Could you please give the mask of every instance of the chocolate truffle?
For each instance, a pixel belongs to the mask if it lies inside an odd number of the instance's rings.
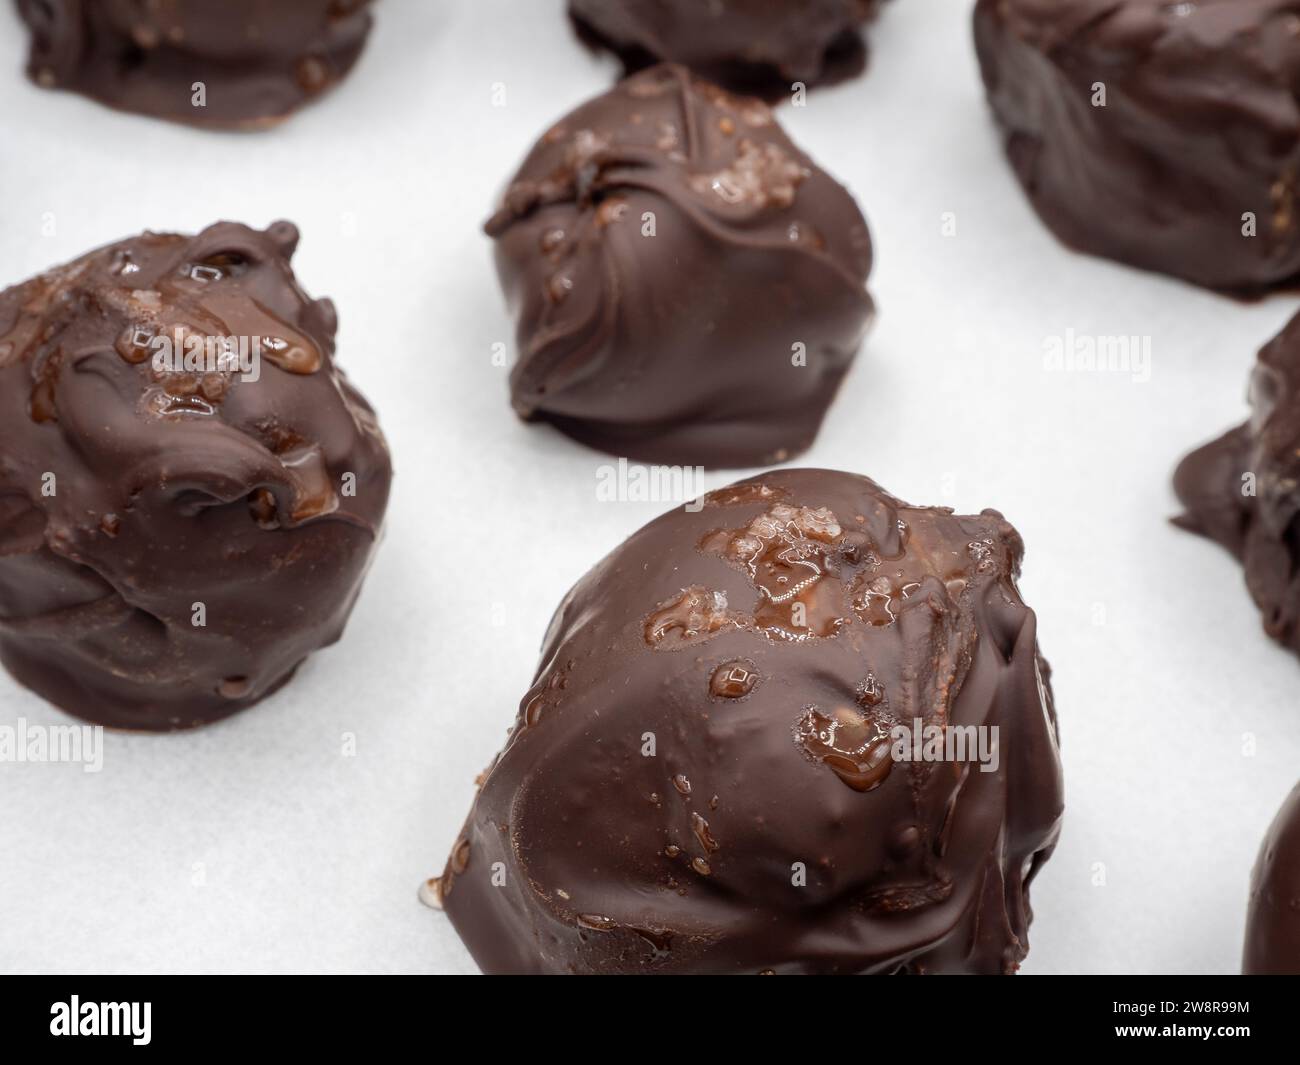
[[[607,48],[619,56],[628,71],[636,71],[659,61],[677,62],[730,89],[775,99],[790,92],[794,84],[814,85],[834,82],[860,74],[867,58],[861,28],[876,14],[880,0],[569,0],[569,13],[581,37],[593,46]]]
[[[1249,975],[1300,975],[1300,785],[1291,792],[1272,824],[1262,844],[1252,875],[1242,972]]]
[[[1297,315],[1261,352],[1250,383],[1251,420],[1190,454],[1180,463],[1174,478],[1175,490],[1186,512],[1176,523],[1218,541],[1242,561],[1249,592],[1262,612],[1265,631],[1280,644],[1300,653],[1300,543],[1297,539],[1295,521],[1300,512],[1300,319]]]
[[[256,127],[276,123],[338,83],[356,63],[371,28],[368,0],[87,0],[18,0],[19,13],[33,34],[27,72],[41,86],[69,89],[123,110],[210,127]]]
[[[872,263],[868,228],[851,195],[790,142],[761,101],[730,95],[676,66],[659,66],[634,76],[561,120],[534,146],[485,229],[496,241],[497,269],[517,322],[518,360],[510,376],[514,407],[523,418],[546,420],[573,438],[616,455],[656,463],[736,467],[780,461],[810,445],[871,320],[873,306],[864,286]]]
[[[506,747],[489,768],[438,887],[443,907],[479,965],[488,973],[1010,973],[1028,952],[1029,884],[1055,846],[1063,805],[1055,712],[1033,615],[1016,591],[1022,540],[995,510],[972,517],[902,503],[862,476],[807,469],[772,472],[731,486],[648,524],[595,567],[565,598],[549,628],[534,685],[524,696]],[[999,751],[994,761],[904,759],[893,744],[895,729],[986,729]]]
[[[299,237],[294,225],[279,221],[264,232],[222,222],[194,237],[149,233],[108,246],[0,294],[0,659],[20,682],[72,714],[106,726],[168,731],[209,723],[251,705],[283,685],[309,653],[339,638],[374,550],[387,502],[391,472],[387,448],[372,410],[333,364],[336,317],[332,302],[307,298],[288,264]]]
[[[1300,204],[1296,203],[1300,162],[1300,111],[1295,98],[1300,76],[1300,14],[1291,0],[1198,0],[1194,3],[1136,0],[979,0],[975,12],[975,40],[992,109],[1006,139],[1010,162],[1041,217],[1063,242],[1078,249],[1215,288],[1251,290],[1289,279],[1300,272]]]

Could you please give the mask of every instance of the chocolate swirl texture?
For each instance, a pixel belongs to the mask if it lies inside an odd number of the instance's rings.
[[[1252,875],[1243,960],[1243,973],[1250,975],[1300,975],[1300,786],[1296,786],[1281,808],[1262,843]]]
[[[1252,415],[1247,422],[1191,453],[1180,463],[1174,478],[1175,490],[1186,512],[1176,522],[1188,530],[1210,537],[1229,549],[1243,563],[1248,590],[1262,613],[1265,632],[1279,643],[1300,654],[1300,479],[1300,318],[1298,314],[1260,353],[1249,386]]]
[[[1022,540],[995,510],[970,517],[904,504],[859,475],[806,469],[771,472],[711,494],[696,513],[679,507],[640,530],[583,578],[563,600],[546,637],[535,682],[523,698],[508,743],[489,768],[438,887],[441,903],[479,965],[488,973],[1012,973],[1028,951],[1029,884],[1054,847],[1064,806],[1056,718],[1033,615],[1016,592]],[[1000,757],[992,773],[968,761],[896,761],[887,736],[919,718],[928,726],[997,726]],[[806,885],[796,885],[796,862],[806,869]]]
[[[17,0],[19,13],[31,32],[28,76],[44,87],[69,89],[118,109],[213,128],[274,125],[345,78],[359,57],[371,28],[370,0],[111,0]],[[195,106],[197,83],[203,83],[204,106]]]
[[[979,0],[975,14],[975,40],[992,109],[1004,134],[1011,163],[1040,216],[1063,242],[1080,250],[1221,289],[1252,290],[1289,280],[1300,272],[1300,205],[1296,201],[1300,152],[1300,0],[1199,0],[1189,4],[1160,0]],[[1104,86],[1105,106],[1097,106],[1098,86]]]
[[[0,658],[18,680],[63,709],[89,721],[125,728],[165,731],[205,724],[251,705],[282,686],[309,653],[339,638],[373,553],[386,507],[391,475],[389,453],[373,412],[333,363],[336,317],[332,302],[307,298],[288,264],[299,237],[294,225],[280,221],[262,233],[230,222],[214,225],[195,237],[149,233],[108,246],[0,294]],[[242,362],[226,358],[244,341]]]
[[[726,88],[774,99],[790,93],[793,84],[816,85],[836,82],[860,74],[867,60],[862,27],[877,14],[879,0],[569,0],[569,13],[582,39],[615,52],[631,72],[661,61],[680,63]]]
[[[584,444],[643,461],[736,467],[782,460],[810,445],[868,326],[874,308],[864,286],[871,266],[871,243],[865,221],[849,193],[810,161],[780,130],[769,108],[756,99],[735,97],[676,66],[658,66],[629,79],[570,114],[545,134],[529,154],[485,229],[495,238],[498,273],[516,321],[519,356],[511,375],[512,401],[522,418],[545,420]]]

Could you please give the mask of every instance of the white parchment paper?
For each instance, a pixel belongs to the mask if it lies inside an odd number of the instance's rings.
[[[398,468],[386,539],[342,644],[313,657],[281,695],[224,724],[180,736],[107,735],[102,773],[64,765],[0,764],[0,971],[475,971],[445,919],[416,903],[417,884],[440,869],[472,796],[473,780],[499,746],[532,673],[546,620],[570,583],[663,505],[596,502],[596,470],[609,459],[512,417],[491,347],[512,337],[480,225],[526,148],[553,120],[612,81],[615,65],[579,47],[556,0],[382,0],[369,48],[348,82],[330,98],[268,134],[216,135],[115,113],[74,96],[37,90],[20,75],[26,39],[9,5],[0,5],[0,287],[145,228],[192,231],[220,218],[262,226],[286,216],[304,232],[295,267],[310,293],[334,297],[340,312],[339,361],[380,412]],[[862,471],[911,502],[1003,510],[1027,541],[1023,596],[1039,612],[1041,645],[1053,666],[1067,774],[1067,818],[1059,850],[1036,882],[1028,973],[1236,971],[1250,869],[1266,824],[1300,773],[1300,669],[1265,638],[1235,562],[1214,546],[1171,528],[1170,471],[1181,453],[1241,419],[1253,352],[1297,309],[1287,295],[1249,305],[1063,250],[1035,218],[1009,172],[986,111],[971,44],[968,2],[899,0],[874,27],[869,73],[780,113],[791,135],[859,197],[876,238],[879,320],[805,464]],[[1065,334],[1150,337],[1150,375],[1045,370],[1046,345]],[[0,725],[61,723],[69,719],[0,676]],[[506,107],[492,106],[495,83],[506,86]]]

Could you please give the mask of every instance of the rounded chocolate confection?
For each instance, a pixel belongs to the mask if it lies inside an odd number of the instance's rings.
[[[564,599],[549,629],[535,682],[522,701],[508,743],[489,768],[436,892],[478,965],[490,973],[836,973],[1013,972],[1027,953],[1028,884],[1055,847],[1063,805],[1056,718],[1033,615],[1015,588],[1023,544],[1013,528],[994,510],[970,517],[902,503],[862,476],[808,469],[775,471],[734,485],[651,522],[595,567]],[[942,745],[917,758],[910,738],[951,735],[982,736],[995,754],[978,762]]]
[[[1296,786],[1274,820],[1262,844],[1252,875],[1243,960],[1243,973],[1250,975],[1300,975],[1300,786]]]
[[[733,96],[675,66],[659,66],[634,76],[560,120],[530,152],[486,228],[495,239],[498,271],[517,324],[518,360],[511,374],[512,401],[523,418],[545,420],[579,441],[617,455],[652,462],[713,466],[751,466],[782,460],[810,445],[869,324],[874,306],[864,287],[872,261],[867,226],[851,195],[793,145],[760,100]]]
[[[1180,463],[1174,478],[1175,490],[1186,511],[1177,524],[1217,540],[1243,562],[1248,589],[1262,613],[1265,631],[1278,642],[1300,654],[1300,544],[1295,535],[1296,520],[1300,515],[1300,314],[1261,351],[1250,385],[1251,420],[1190,454]]]
[[[569,0],[569,13],[581,37],[589,43],[615,52],[631,72],[660,61],[681,63],[728,88],[774,99],[790,92],[795,83],[807,86],[835,82],[861,73],[867,56],[861,29],[876,13],[880,0]]]
[[[1300,271],[1300,205],[1297,201],[1300,129],[1296,90],[1300,82],[1300,6],[1292,0],[1198,0],[1193,4],[1158,0],[979,0],[975,14],[976,44],[992,109],[1006,138],[1010,161],[1041,217],[1060,239],[1075,248],[1220,289],[1255,289],[1290,279]]]
[[[332,302],[307,298],[288,264],[299,237],[294,225],[280,221],[263,233],[225,222],[192,237],[148,233],[98,250],[0,294],[0,659],[20,682],[72,714],[106,726],[167,731],[204,724],[249,706],[281,687],[310,652],[338,640],[376,546],[392,478],[388,450],[372,410],[333,364],[336,317]]]
[[[370,0],[104,0],[17,0],[19,12],[33,35],[27,72],[40,86],[70,89],[118,109],[211,127],[263,126],[278,122],[340,81],[358,60],[371,27]]]

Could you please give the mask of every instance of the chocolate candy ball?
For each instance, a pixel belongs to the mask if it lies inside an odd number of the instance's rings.
[[[1015,588],[1023,544],[1013,528],[994,510],[970,517],[904,504],[863,477],[822,470],[781,470],[709,494],[701,510],[676,509],[643,528],[590,571],[561,603],[546,638],[535,683],[524,696],[507,745],[490,767],[438,886],[444,908],[479,965],[488,973],[1012,973],[1028,951],[1029,885],[1055,846],[1063,805],[1055,712],[1034,618]],[[978,760],[941,741],[959,734],[993,741]]]
[[[1300,45],[1294,4],[1270,0],[1198,0],[1192,4],[1156,0],[979,0],[975,15],[976,43],[993,112],[1005,137],[1010,162],[1041,217],[1064,242],[1081,250],[1217,288],[1259,289],[1300,273],[1300,206],[1297,202],[1300,126],[1294,91],[1300,71]]]
[[[1246,974],[1279,975],[1300,975],[1300,786],[1296,787],[1282,806],[1263,841],[1252,875],[1242,971]]]
[[[659,66],[633,77],[559,121],[530,152],[486,229],[495,239],[498,271],[517,325],[518,359],[510,377],[514,408],[526,419],[544,420],[581,442],[617,455],[656,463],[735,467],[779,461],[809,447],[858,347],[874,308],[864,285],[871,266],[871,244],[865,222],[851,195],[790,142],[762,102],[729,94],[676,66]]]
[[[1300,545],[1295,538],[1295,520],[1300,512],[1300,316],[1296,316],[1260,353],[1250,386],[1252,419],[1185,457],[1175,473],[1174,486],[1186,512],[1178,521],[1184,527],[1219,541],[1242,561],[1248,590],[1261,611],[1264,628],[1271,638],[1300,654]]]
[[[357,61],[371,28],[370,0],[88,0],[18,0],[19,13],[32,33],[28,72],[43,87],[68,89],[126,111],[210,127],[265,126],[281,120],[341,81]]]
[[[124,728],[166,730],[202,725],[249,706],[281,687],[310,652],[338,640],[377,543],[389,492],[392,465],[374,413],[333,363],[336,316],[331,301],[308,299],[288,265],[299,233],[282,221],[263,232],[223,222],[194,237],[149,233],[108,246],[0,294],[0,658],[17,679],[53,703],[88,721]]]
[[[570,0],[569,12],[580,35],[591,44],[613,50],[632,72],[659,61],[678,62],[730,89],[776,98],[788,94],[796,83],[808,86],[838,81],[861,73],[867,56],[861,28],[877,13],[878,0]]]

